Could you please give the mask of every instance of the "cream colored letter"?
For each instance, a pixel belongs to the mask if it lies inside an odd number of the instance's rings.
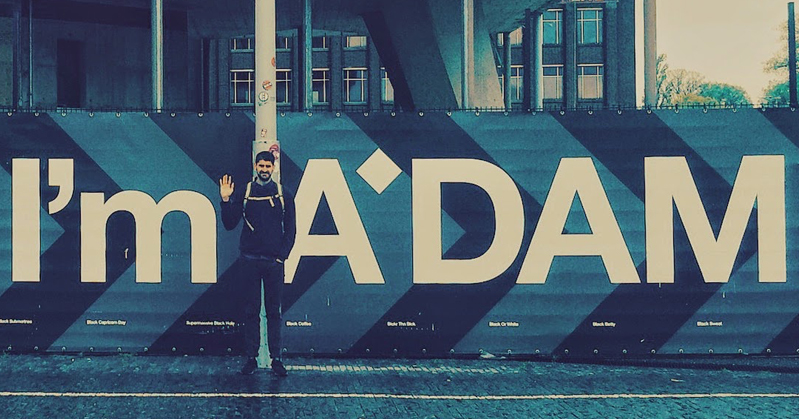
[[[430,284],[473,284],[491,280],[505,271],[517,256],[523,239],[524,217],[522,201],[514,181],[500,168],[485,161],[468,159],[414,159],[413,164],[413,204],[413,283]],[[441,201],[441,183],[468,183],[478,186],[488,194],[493,204],[496,224],[495,234],[489,249],[479,257],[465,260],[443,259],[442,250]]]
[[[785,168],[783,155],[765,156],[744,156],[735,181],[718,238],[714,236],[703,204],[686,161],[685,157],[649,157],[645,161],[646,208],[647,283],[674,283],[673,205],[678,210],[704,279],[708,283],[725,283],[729,280],[751,212],[756,202],[758,210],[757,221],[759,282],[786,282]]]
[[[191,230],[191,283],[215,283],[217,278],[216,231],[216,214],[212,204],[204,195],[193,191],[180,190],[169,193],[157,205],[150,195],[140,191],[123,191],[114,195],[105,202],[104,193],[81,193],[81,282],[106,282],[106,226],[109,216],[118,211],[128,212],[134,217],[136,228],[136,282],[149,283],[161,283],[161,227],[163,219],[170,211],[182,211],[188,216]]]
[[[41,201],[40,194],[40,159],[23,159],[12,159],[12,282],[40,282],[40,255],[41,251],[40,224]]]
[[[600,256],[606,268],[610,282],[615,284],[630,283],[640,283],[640,279],[592,160],[587,157],[582,158],[563,158],[560,162],[519,275],[517,283],[544,284],[555,256]],[[575,196],[579,197],[592,234],[562,234]]]
[[[301,256],[347,256],[356,284],[385,284],[384,279],[339,163],[337,159],[310,159],[304,171],[295,199],[297,211],[297,234],[295,244],[286,263],[285,276],[287,283],[292,283]],[[310,235],[312,222],[323,194],[326,198],[337,230],[339,235]]]

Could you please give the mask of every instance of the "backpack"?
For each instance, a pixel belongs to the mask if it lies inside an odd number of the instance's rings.
[[[246,213],[246,207],[248,200],[260,201],[265,200],[269,200],[272,207],[274,207],[274,200],[275,198],[279,199],[281,206],[281,227],[283,232],[285,232],[284,220],[285,214],[285,204],[282,189],[282,185],[276,182],[278,194],[273,196],[261,197],[250,197],[252,184],[255,179],[254,177],[253,180],[247,183],[245,194],[243,199],[242,214],[244,221],[251,231],[255,231],[251,223],[247,220]]]

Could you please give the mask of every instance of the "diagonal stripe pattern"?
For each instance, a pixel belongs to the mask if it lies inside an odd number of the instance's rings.
[[[799,156],[799,119],[789,110],[615,112],[519,114],[454,113],[342,115],[324,113],[288,115],[279,118],[284,187],[295,194],[310,161],[333,158],[340,167],[386,284],[356,284],[348,257],[308,255],[301,259],[294,282],[286,286],[284,302],[285,346],[289,353],[340,353],[354,356],[437,355],[483,352],[608,357],[657,353],[759,353],[794,354],[799,331],[795,254],[799,224],[796,217]],[[1,173],[0,192],[7,196],[0,208],[0,344],[18,350],[123,350],[173,353],[224,352],[238,349],[236,284],[238,231],[226,232],[218,226],[218,284],[190,285],[188,225],[180,216],[167,216],[162,227],[164,277],[160,284],[135,284],[134,219],[121,213],[109,219],[107,283],[80,283],[80,193],[104,191],[106,198],[123,190],[140,190],[158,200],[175,189],[190,189],[203,194],[219,212],[216,179],[229,172],[242,184],[249,178],[253,121],[248,115],[143,114],[18,115],[0,118]],[[644,158],[654,156],[685,156],[714,234],[718,234],[743,155],[785,155],[788,265],[788,282],[780,284],[757,283],[757,207],[749,220],[729,282],[722,284],[706,284],[679,215],[675,215],[675,284],[611,284],[601,258],[594,256],[556,256],[544,284],[515,284],[561,158],[591,158],[642,281],[646,281]],[[497,277],[475,285],[413,284],[412,215],[413,159],[478,159],[501,168],[514,182],[524,207],[523,241],[513,263]],[[75,167],[75,194],[64,210],[49,217],[44,207],[56,194],[42,175],[42,283],[10,283],[10,210],[11,158],[73,158]],[[442,257],[451,260],[479,258],[493,242],[496,209],[482,188],[462,182],[441,185]],[[357,171],[375,152],[403,171],[390,181],[362,177]],[[321,197],[310,234],[339,234],[338,215]],[[581,202],[575,196],[563,234],[592,233]],[[87,320],[125,318],[127,327],[91,327]]]

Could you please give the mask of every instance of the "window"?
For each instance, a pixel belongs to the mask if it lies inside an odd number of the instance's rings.
[[[230,47],[231,51],[235,51],[240,52],[245,51],[249,52],[253,51],[255,42],[254,38],[247,38],[244,37],[240,38],[232,38]]]
[[[551,9],[544,12],[542,19],[543,21],[543,44],[560,44],[562,36],[562,10],[558,9]]]
[[[367,93],[367,68],[344,68],[344,86],[345,90],[344,95],[344,103],[366,103]]]
[[[312,39],[312,48],[315,50],[327,50],[328,48],[328,38],[325,36],[313,36]]]
[[[602,23],[603,13],[602,9],[578,9],[578,43],[583,44],[595,44],[602,43]]]
[[[231,70],[231,103],[240,105],[244,104],[251,105],[255,102],[253,101],[254,93],[254,70]]]
[[[563,88],[563,65],[545,65],[543,68],[543,98],[548,99],[561,100],[563,96],[562,92]]]
[[[511,77],[510,81],[511,97],[511,102],[516,103],[521,102],[523,97],[523,78],[524,70],[522,65],[511,65]],[[499,76],[500,88],[504,95],[505,90],[504,83],[504,73]]]
[[[346,43],[344,47],[354,49],[362,49],[366,48],[366,36],[346,36]]]
[[[580,99],[601,99],[603,96],[603,65],[578,65],[578,90]]]
[[[277,69],[276,72],[276,91],[275,91],[277,103],[280,104],[290,104],[291,69]]]
[[[329,86],[330,84],[329,69],[313,69],[312,77],[313,99],[313,104],[325,104],[329,103]]]
[[[518,46],[522,44],[522,28],[520,27],[510,33],[510,40],[511,46]],[[504,37],[502,33],[498,33],[497,36],[497,46],[504,46]]]
[[[385,68],[381,68],[382,90],[382,103],[394,103],[394,90]]]
[[[511,102],[521,102],[523,95],[523,65],[511,65]]]
[[[291,37],[281,36],[277,35],[279,36],[276,36],[276,49],[279,50],[289,50],[291,49],[292,39]]]

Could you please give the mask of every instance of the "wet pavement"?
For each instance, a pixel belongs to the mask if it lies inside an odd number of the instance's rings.
[[[103,356],[35,355],[2,355],[0,361],[0,418],[378,418],[533,418],[537,417],[614,418],[689,418],[752,417],[799,418],[799,358],[713,360],[638,360],[620,364],[484,359],[392,359],[388,360],[297,358],[286,359],[290,376],[278,379],[267,370],[260,370],[251,376],[240,376],[241,357],[107,355]]]

